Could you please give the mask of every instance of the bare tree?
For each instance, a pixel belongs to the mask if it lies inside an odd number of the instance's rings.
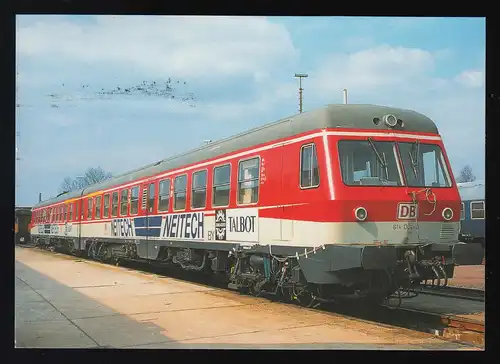
[[[472,168],[468,165],[466,165],[460,172],[458,179],[457,177],[457,182],[461,183],[468,182],[472,182],[476,180],[476,178],[473,173],[472,170]]]
[[[60,194],[66,193],[72,191],[82,189],[86,187],[103,181],[112,177],[112,174],[103,170],[100,166],[95,168],[89,168],[83,176],[72,179],[70,177],[66,177],[63,181],[60,188]]]

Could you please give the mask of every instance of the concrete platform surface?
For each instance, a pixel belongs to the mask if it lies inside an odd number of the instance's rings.
[[[383,326],[354,319],[270,301],[266,299],[243,296],[236,293],[156,275],[137,272],[126,269],[33,249],[16,247],[15,277],[15,327],[16,347],[43,348],[95,348],[99,347],[120,348],[252,348],[353,349],[417,349],[442,350],[471,349],[467,346],[442,340],[432,335],[395,327]]]

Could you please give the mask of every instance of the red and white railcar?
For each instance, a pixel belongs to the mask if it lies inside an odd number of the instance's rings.
[[[74,191],[36,205],[33,212],[32,235],[40,244],[56,245],[103,260],[129,259],[154,261],[159,264],[177,264],[187,269],[222,273],[229,278],[229,287],[257,292],[280,293],[303,301],[326,300],[352,295],[380,300],[406,285],[437,278],[452,278],[455,264],[481,264],[482,250],[473,245],[458,242],[460,210],[460,198],[441,137],[434,122],[420,113],[402,109],[370,105],[330,105],[281,120],[156,163],[78,191]]]

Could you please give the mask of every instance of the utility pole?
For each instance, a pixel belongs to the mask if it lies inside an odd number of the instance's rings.
[[[307,78],[308,76],[308,74],[298,74],[296,73],[294,77],[297,78],[299,78],[299,112],[302,113],[303,109],[303,93],[302,82],[302,78]]]

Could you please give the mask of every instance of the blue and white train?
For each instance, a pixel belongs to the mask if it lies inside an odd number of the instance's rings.
[[[483,180],[463,183],[458,183],[457,186],[462,200],[461,209],[460,240],[466,242],[474,242],[481,243],[484,249],[485,239],[485,181]]]

